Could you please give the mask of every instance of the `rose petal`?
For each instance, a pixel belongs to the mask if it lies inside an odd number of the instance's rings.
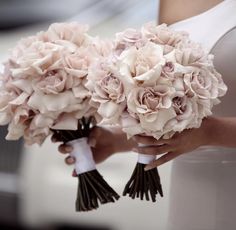
[[[119,109],[119,105],[118,105],[112,101],[108,101],[108,102],[101,104],[99,108],[98,109],[98,113],[102,116],[106,118],[109,118],[115,115],[115,114],[118,110]]]
[[[54,126],[52,126],[52,129],[67,130],[77,130],[78,123],[78,119],[75,118],[73,114],[63,114],[56,122]]]
[[[17,98],[12,101],[9,102],[9,104],[16,105],[20,105],[24,103],[29,96],[26,92],[22,92]]]
[[[150,122],[148,122],[148,120],[145,115],[139,116],[141,124],[141,126],[145,129],[155,132],[156,131],[162,131],[164,126],[167,122],[168,121],[176,116],[176,114],[173,108],[169,108],[171,109],[163,109],[156,113],[156,119],[154,120],[153,118],[151,119],[155,121]]]

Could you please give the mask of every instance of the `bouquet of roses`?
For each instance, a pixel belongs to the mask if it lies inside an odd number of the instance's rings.
[[[157,26],[153,23],[148,23],[139,30],[129,29],[117,34],[112,52],[113,58],[106,61],[101,61],[88,76],[87,86],[92,93],[92,100],[98,105],[98,112],[102,118],[102,123],[111,124],[120,124],[123,130],[129,138],[137,134],[142,135],[151,136],[157,139],[164,138],[171,138],[176,132],[180,132],[186,129],[198,128],[204,118],[212,114],[212,107],[219,102],[219,97],[223,96],[226,92],[227,88],[223,81],[221,76],[215,69],[213,63],[213,56],[206,53],[200,45],[190,40],[187,33],[173,31],[164,24]],[[158,193],[163,196],[162,188],[157,168],[147,171],[144,170],[144,166],[156,159],[151,155],[138,154],[138,162],[132,175],[123,192],[124,195],[129,194],[132,198],[139,197],[143,199],[144,195],[148,201],[150,196],[154,202]]]
[[[97,112],[97,108],[91,103],[91,94],[85,86],[87,82],[87,76],[90,68],[97,60],[101,60],[111,54],[111,43],[92,37],[87,34],[88,27],[75,23],[62,23],[60,24],[52,24],[47,31],[38,33],[37,35],[21,40],[11,52],[11,56],[4,65],[4,72],[1,76],[0,109],[0,125],[4,125],[8,124],[8,133],[6,137],[7,140],[16,140],[23,136],[26,143],[30,145],[36,143],[41,145],[49,135],[54,134],[58,140],[68,143],[73,146],[73,150],[72,155],[76,158],[75,169],[79,179],[78,192],[76,206],[76,211],[86,211],[98,208],[98,200],[102,203],[113,202],[119,197],[115,191],[109,186],[96,169],[91,150],[87,143],[87,138],[92,128],[101,118]]]
[[[120,197],[105,181],[96,169],[91,150],[86,142],[91,130],[97,123],[106,124],[119,124],[129,138],[138,134],[159,138],[170,138],[176,133],[187,129],[199,127],[203,119],[212,114],[212,107],[219,102],[218,98],[224,95],[227,89],[220,75],[215,69],[212,61],[214,57],[206,53],[200,45],[191,41],[186,33],[173,31],[165,25],[156,26],[152,23],[148,23],[138,30],[129,29],[117,34],[114,41],[106,41],[92,37],[87,34],[88,27],[74,23],[64,24],[52,24],[47,31],[41,32],[34,36],[24,39],[12,50],[10,58],[4,65],[4,72],[1,76],[0,109],[0,125],[8,125],[7,140],[16,140],[23,136],[27,144],[42,144],[47,137],[52,134],[59,140],[73,146],[72,155],[76,158],[75,169],[79,180],[76,211],[86,211],[98,208],[98,202],[103,203],[113,202]],[[150,155],[139,154],[135,169],[123,192],[124,195],[128,194],[133,198],[137,197],[155,200],[158,193],[163,196],[161,182],[157,168],[147,171],[143,170],[145,166],[156,158]]]

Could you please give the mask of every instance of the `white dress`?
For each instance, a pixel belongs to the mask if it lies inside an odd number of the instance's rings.
[[[225,148],[206,146],[189,153],[181,156],[173,161],[171,174],[170,201],[169,205],[168,230],[236,230],[236,149],[230,148]],[[215,55],[214,63],[217,69],[223,76],[223,78],[228,87],[228,91],[221,104],[216,106],[213,114],[221,116],[236,116],[236,108],[235,104],[236,100],[236,0],[225,0],[209,10],[203,13],[171,25],[172,29],[188,31],[192,39],[203,44],[206,49]]]

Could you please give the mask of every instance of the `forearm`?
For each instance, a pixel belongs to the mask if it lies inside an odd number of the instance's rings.
[[[207,133],[208,143],[210,145],[220,146],[229,147],[236,147],[236,117],[211,117],[206,119],[203,123],[203,125]]]
[[[229,147],[235,147],[236,149],[236,117],[210,117],[205,119],[204,120],[201,127],[200,137],[201,136],[203,140],[204,138],[202,145],[209,145]],[[130,151],[132,148],[137,147],[137,143],[132,139],[127,140],[126,134],[119,128],[113,128],[112,131],[114,135],[114,152],[121,152]]]

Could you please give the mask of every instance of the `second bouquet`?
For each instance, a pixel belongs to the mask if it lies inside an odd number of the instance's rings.
[[[154,23],[147,23],[139,29],[128,29],[116,35],[112,52],[113,58],[97,66],[96,71],[88,78],[88,82],[96,82],[90,89],[92,93],[92,101],[99,103],[98,112],[102,117],[102,123],[107,124],[119,124],[129,139],[135,135],[140,135],[153,137],[158,140],[171,138],[176,133],[189,129],[200,127],[202,120],[206,117],[211,115],[213,106],[219,103],[219,98],[226,94],[227,88],[223,81],[221,76],[215,69],[213,63],[213,56],[205,51],[200,44],[196,43],[190,39],[187,33],[172,30],[164,24],[156,26]],[[154,161],[156,157],[155,155],[149,155],[138,153],[138,161],[132,175],[125,187],[123,195],[128,195],[132,198],[138,197],[142,199],[156,201],[156,194],[163,196],[162,186],[157,168],[145,171],[145,166]]]

